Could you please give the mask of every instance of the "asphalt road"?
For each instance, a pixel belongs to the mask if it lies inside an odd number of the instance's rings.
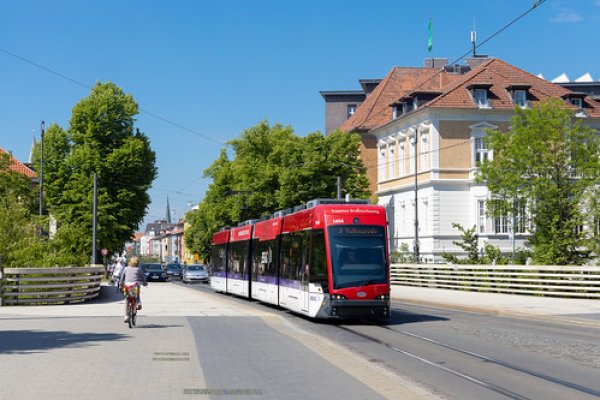
[[[331,340],[365,359],[368,364],[376,365],[442,398],[459,399],[598,399],[600,395],[600,328],[593,325],[574,326],[571,320],[499,316],[483,312],[472,312],[436,307],[394,302],[392,319],[386,325],[374,325],[365,321],[349,323],[317,323],[287,312],[253,302],[222,295],[236,302],[275,312],[303,330]],[[194,285],[195,290],[210,291],[207,285]]]

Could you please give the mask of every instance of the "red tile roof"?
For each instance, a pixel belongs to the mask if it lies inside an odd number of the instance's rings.
[[[424,105],[424,107],[445,108],[463,108],[476,109],[477,106],[472,99],[468,89],[472,85],[483,85],[488,86],[490,91],[489,100],[492,109],[507,109],[512,110],[515,106],[508,89],[512,85],[522,85],[529,86],[528,101],[534,104],[540,101],[551,97],[560,98],[573,92],[558,85],[545,80],[498,59],[490,59],[480,65],[470,72],[462,76],[451,85],[446,88],[442,94]],[[584,97],[584,110],[589,117],[600,117],[600,103],[588,97]],[[570,107],[577,108],[569,104]]]
[[[10,162],[9,166],[10,170],[21,174],[25,176],[31,178],[36,178],[37,176],[35,172],[21,162],[16,159],[8,152],[2,148],[0,148],[0,153],[9,154],[9,162]]]
[[[550,97],[563,98],[574,92],[545,80],[498,59],[492,58],[485,61],[471,71],[463,75],[450,73],[440,69],[413,67],[394,67],[376,88],[357,109],[354,115],[342,124],[340,129],[347,132],[358,131],[370,131],[392,121],[392,104],[405,97],[422,92],[439,92],[440,95],[420,107],[472,109],[478,108],[471,96],[469,87],[473,85],[486,86],[490,92],[489,99],[491,109],[513,110],[515,106],[509,91],[511,86],[528,88],[528,100],[531,105]],[[600,118],[600,102],[586,96],[583,100],[585,113],[592,118]],[[577,107],[566,102],[567,106],[577,110]]]
[[[367,97],[363,103],[359,106],[354,115],[342,124],[340,130],[348,132],[359,131],[367,131],[377,127],[388,122],[392,119],[392,110],[389,106],[389,103],[397,99],[414,88],[416,84],[424,79],[431,78],[434,74],[440,70],[432,68],[410,67],[394,67],[374,90]]]

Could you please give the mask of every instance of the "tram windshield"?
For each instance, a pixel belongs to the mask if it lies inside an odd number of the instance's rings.
[[[387,282],[387,274],[385,256],[385,232],[382,226],[352,225],[329,226],[328,231],[333,270],[333,288],[335,289],[376,284],[382,284]]]

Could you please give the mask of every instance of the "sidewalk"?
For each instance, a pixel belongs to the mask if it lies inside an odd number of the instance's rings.
[[[600,326],[600,300],[580,299],[571,299],[548,297],[476,292],[393,285],[391,292],[391,298],[397,302],[405,301],[428,305],[437,305],[452,308],[482,312],[489,312],[499,315],[525,316],[566,320],[577,323],[589,323]]]

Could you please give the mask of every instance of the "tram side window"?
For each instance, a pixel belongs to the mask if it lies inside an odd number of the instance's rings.
[[[214,245],[212,248],[212,252],[213,272],[224,272],[226,265],[226,244],[219,245]]]
[[[320,284],[326,293],[328,290],[328,279],[327,266],[325,242],[324,236],[324,232],[321,228],[320,230],[311,231],[310,240],[310,282]]]
[[[282,241],[280,257],[280,279],[290,279],[290,258],[291,238],[291,234],[282,234]]]
[[[256,239],[252,239],[252,245],[253,251],[251,261],[251,270],[252,272],[251,276],[251,280],[256,281],[258,275],[262,275],[261,266],[261,259],[260,242]]]
[[[303,268],[308,262],[307,245],[308,232],[292,232],[294,233],[284,234],[282,238],[281,265],[281,271],[280,275],[282,279],[301,281],[302,278]]]
[[[252,255],[253,266],[252,264],[253,272],[253,281],[259,276],[265,276],[276,277],[276,269],[273,255],[276,254],[275,249],[275,240],[263,241],[254,240],[253,245]]]
[[[231,251],[230,256],[231,262],[231,266],[230,270],[233,275],[238,275],[239,278],[244,278],[247,272],[247,265],[248,249],[249,241],[242,241],[240,242],[235,242],[231,243]]]

